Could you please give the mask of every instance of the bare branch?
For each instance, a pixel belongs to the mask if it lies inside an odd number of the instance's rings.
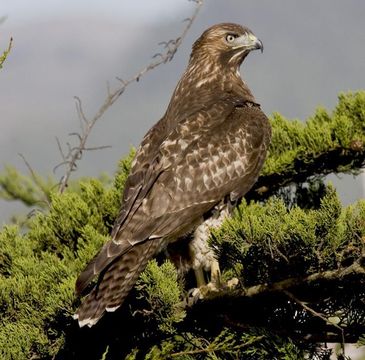
[[[313,315],[323,320],[325,323],[330,325],[336,328],[340,331],[342,340],[341,345],[341,347],[343,355],[345,355],[345,342],[344,329],[338,325],[334,323],[329,321],[324,315],[316,311],[310,307],[304,302],[300,300],[296,297],[290,292],[286,290],[282,291],[292,300],[298,304]]]
[[[30,173],[32,179],[34,183],[39,189],[44,196],[44,199],[40,201],[46,203],[49,207],[50,205],[50,203],[49,199],[48,194],[40,180],[35,173],[33,169],[29,163],[26,159],[24,155],[20,153],[17,154],[23,159],[23,160]]]
[[[53,168],[53,172],[55,173],[58,168],[69,163],[70,162],[66,160],[58,164]]]
[[[92,147],[88,147],[86,148],[85,146],[84,150],[90,151],[99,150],[110,148],[112,148],[112,146],[108,145],[104,145],[100,146]]]
[[[109,97],[111,94],[111,90],[109,81],[107,81],[106,83],[107,93]]]
[[[163,43],[165,48],[165,52],[156,54],[154,57],[159,59],[154,62],[150,63],[129,79],[127,81],[117,77],[117,78],[121,83],[121,85],[113,90],[110,89],[109,84],[107,87],[107,96],[97,112],[91,119],[87,119],[84,113],[81,100],[75,96],[77,113],[80,120],[82,131],[79,138],[79,144],[75,147],[69,146],[69,152],[66,157],[63,156],[63,152],[61,150],[61,154],[64,161],[56,166],[54,170],[63,165],[66,167],[65,173],[62,177],[59,184],[59,192],[62,193],[67,188],[71,172],[75,170],[77,160],[80,160],[84,150],[96,149],[98,148],[87,148],[86,143],[94,125],[124,92],[129,85],[134,82],[138,82],[140,78],[150,71],[161,65],[171,61],[196,18],[203,4],[203,0],[190,0],[195,3],[195,9],[191,17],[185,20],[187,24],[179,37]],[[61,149],[60,145],[58,144],[59,149]],[[99,149],[107,147],[99,147]]]
[[[82,137],[79,133],[73,132],[74,133],[69,133],[69,136],[77,136],[80,141],[81,141]]]
[[[64,161],[66,161],[66,157],[64,153],[60,142],[57,136],[56,138],[56,142],[60,153],[63,160]]]
[[[74,95],[74,99],[76,100],[76,107],[79,118],[86,123],[88,123],[88,121],[83,111],[81,99],[79,97],[75,96]]]
[[[292,300],[298,304],[306,310],[316,317],[320,318],[322,320],[326,323],[332,326],[333,326],[342,332],[343,332],[343,330],[339,325],[329,322],[327,318],[322,314],[316,311],[310,307],[304,302],[300,300],[296,297],[290,292],[286,290],[283,290],[284,293]]]

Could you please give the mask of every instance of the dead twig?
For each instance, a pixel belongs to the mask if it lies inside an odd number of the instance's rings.
[[[40,200],[40,202],[43,202],[50,206],[50,202],[49,195],[47,191],[44,187],[38,176],[36,174],[30,164],[26,159],[24,155],[20,153],[17,154],[22,158],[29,172],[34,183],[38,188],[44,196],[44,199]]]
[[[292,293],[286,290],[282,291],[293,301],[298,304],[302,307],[307,311],[316,317],[320,318],[321,319],[327,324],[329,324],[339,330],[341,334],[342,342],[341,341],[342,354],[345,355],[345,344],[344,329],[338,325],[332,322],[322,314],[316,311],[310,307],[304,302],[295,297]]]
[[[58,140],[57,143],[59,149],[63,160],[60,164],[56,165],[54,169],[55,170],[61,166],[65,166],[66,170],[59,183],[59,192],[63,193],[67,187],[71,174],[76,168],[76,162],[81,159],[82,153],[84,151],[97,148],[90,148],[86,147],[86,143],[94,125],[124,92],[129,85],[134,82],[138,82],[143,75],[159,66],[172,60],[182,42],[196,18],[203,4],[203,0],[191,0],[197,4],[191,17],[185,20],[187,23],[182,33],[178,38],[162,43],[164,46],[164,52],[155,54],[154,58],[158,60],[149,64],[142,69],[128,80],[117,78],[117,80],[122,84],[112,91],[110,88],[108,83],[107,88],[107,96],[97,112],[91,119],[88,119],[84,112],[80,98],[75,97],[76,105],[76,110],[80,121],[81,133],[78,138],[79,142],[78,145],[72,148],[68,146],[68,153],[65,154]],[[100,149],[106,147],[99,147]]]

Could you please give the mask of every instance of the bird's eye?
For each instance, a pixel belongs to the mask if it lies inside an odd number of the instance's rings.
[[[237,38],[237,35],[233,34],[228,34],[226,37],[227,42],[231,43],[232,42]]]

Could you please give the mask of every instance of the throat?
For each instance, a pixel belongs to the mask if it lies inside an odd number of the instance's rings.
[[[229,69],[226,73],[226,80],[224,84],[224,90],[228,92],[236,94],[243,99],[244,102],[256,103],[255,97],[253,95],[245,82],[241,76],[240,70],[240,66],[236,66]]]
[[[239,98],[243,103],[247,102],[256,103],[255,99],[248,87],[241,77],[239,66],[225,64],[225,67],[221,64],[212,62],[202,62],[190,64],[177,86],[171,99],[167,112],[170,116],[178,118],[182,114],[186,114],[196,110],[194,105],[198,106],[201,102],[197,103],[195,99],[201,99],[208,102],[215,98],[216,99],[227,94],[234,95],[235,98]]]

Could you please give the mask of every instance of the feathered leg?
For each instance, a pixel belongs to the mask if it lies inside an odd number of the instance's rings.
[[[221,281],[221,276],[219,264],[212,249],[208,245],[211,229],[221,226],[224,220],[229,214],[231,210],[230,204],[222,203],[217,205],[210,217],[197,227],[192,236],[192,240],[189,244],[190,255],[192,260],[192,266],[195,275],[197,287],[192,292],[194,298],[204,298],[206,294],[212,291],[217,291],[222,286]],[[211,271],[208,285],[205,280],[204,271]]]
[[[220,270],[219,263],[216,259],[214,259],[211,265],[211,272],[210,281],[215,289],[217,289],[221,287],[221,274]]]

